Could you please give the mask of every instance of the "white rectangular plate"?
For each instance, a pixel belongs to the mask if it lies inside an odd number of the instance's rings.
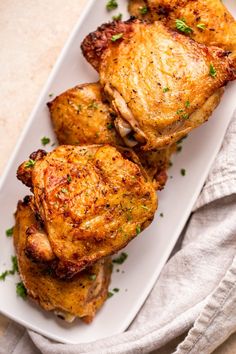
[[[120,272],[116,272],[116,266],[113,273],[111,288],[117,287],[121,290],[107,301],[91,325],[86,325],[78,320],[69,325],[58,319],[54,315],[44,312],[28,301],[24,301],[16,296],[15,285],[19,280],[18,276],[9,276],[5,282],[0,282],[0,311],[7,316],[25,326],[55,340],[67,343],[78,343],[92,341],[122,332],[127,328],[141,307],[169,256],[188,217],[206,178],[212,163],[220,147],[235,106],[236,84],[230,84],[219,106],[208,123],[193,132],[184,143],[183,151],[174,158],[174,164],[168,173],[174,177],[169,180],[164,191],[159,194],[159,209],[151,226],[125,248],[129,256],[127,260],[120,268]],[[5,230],[14,224],[13,214],[17,201],[30,192],[15,178],[17,166],[27,158],[30,153],[42,147],[40,141],[43,136],[48,136],[55,141],[49,118],[46,102],[50,100],[49,93],[59,94],[63,91],[79,83],[96,81],[98,76],[82,56],[80,49],[80,43],[87,34],[101,24],[110,20],[111,16],[120,12],[128,16],[126,9],[127,0],[119,0],[119,9],[108,14],[105,8],[106,0],[89,0],[86,8],[54,68],[48,81],[23,133],[1,181],[0,194],[1,217],[0,234],[0,247],[1,251],[0,264],[0,273],[11,266],[10,258],[14,253],[11,239],[6,239]],[[234,15],[236,15],[236,6],[233,0],[227,0],[226,4]],[[180,172],[182,168],[186,168],[186,177],[182,176]],[[160,217],[160,213],[164,213],[164,217]]]

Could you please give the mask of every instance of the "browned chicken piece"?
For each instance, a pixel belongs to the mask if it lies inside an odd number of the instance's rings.
[[[30,156],[30,160],[22,164],[18,169],[18,178],[32,189],[34,196],[33,208],[38,218],[43,226],[43,230],[36,225],[32,225],[27,231],[26,255],[35,262],[49,264],[56,276],[65,279],[71,278],[84,268],[103,258],[116,252],[127,245],[130,241],[149,225],[153,218],[157,205],[157,199],[154,187],[145,172],[142,168],[136,155],[128,149],[123,149],[119,151],[114,147],[107,145],[62,146],[57,147],[54,151],[43,156],[41,151]]]
[[[45,311],[52,311],[58,316],[71,323],[77,316],[87,323],[91,322],[96,313],[106,300],[108,292],[108,287],[110,280],[112,266],[110,258],[106,258],[97,262],[97,263],[78,274],[74,280],[66,281],[55,279],[46,266],[34,263],[26,256],[25,251],[27,240],[27,230],[33,224],[37,226],[38,222],[30,205],[30,201],[31,197],[26,197],[23,202],[18,203],[16,214],[16,223],[14,229],[14,240],[20,276],[27,290],[28,296],[41,306]]]
[[[198,42],[208,45],[217,46],[227,51],[233,52],[235,58],[236,48],[236,22],[221,0],[129,0],[129,10],[132,16],[153,21],[157,20],[161,20],[164,24],[173,29],[182,31]],[[183,25],[179,20],[184,21]]]
[[[109,144],[115,146],[121,146],[126,145],[117,132],[114,125],[114,121],[117,116],[110,108],[108,102],[103,101],[101,87],[100,83],[92,83],[77,86],[61,94],[52,101],[48,103],[51,118],[53,125],[59,144],[77,145],[82,144]],[[174,149],[173,147],[156,151],[145,152],[137,146],[134,149],[147,173],[153,182],[156,189],[162,189],[166,183],[167,177],[166,171],[169,165],[170,156]]]
[[[219,102],[223,91],[223,87],[229,80],[234,80],[236,76],[226,52],[216,47],[207,47],[194,41],[189,38],[166,27],[161,22],[147,23],[136,20],[130,20],[126,22],[116,21],[102,26],[86,37],[82,44],[82,50],[86,58],[100,74],[100,81],[106,96],[119,116],[115,121],[116,127],[120,132],[125,125],[129,135],[131,133],[144,150],[159,149],[170,145],[177,141],[194,128],[206,121]]]

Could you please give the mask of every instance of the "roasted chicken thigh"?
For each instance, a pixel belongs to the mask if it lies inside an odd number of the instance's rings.
[[[116,252],[127,245],[130,241],[149,225],[153,218],[157,205],[157,200],[155,190],[151,182],[139,163],[137,156],[131,151],[127,149],[118,150],[114,147],[107,145],[62,146],[57,147],[53,152],[47,154],[40,151],[32,154],[29,161],[22,164],[18,169],[18,177],[22,182],[31,187],[34,197],[32,207],[43,228],[33,224],[27,231],[27,239],[25,251],[28,257],[38,263],[47,263],[58,278],[69,279],[86,267],[103,258]]]
[[[100,74],[100,82],[108,99],[118,116],[115,121],[116,128],[120,131],[122,127],[126,127],[127,134],[133,134],[133,138],[146,150],[163,148],[176,142],[194,128],[206,121],[219,102],[223,91],[223,86],[229,81],[235,79],[235,74],[232,63],[225,51],[216,47],[207,47],[197,42],[164,26],[161,22],[147,23],[136,20],[130,20],[125,22],[117,21],[101,26],[94,32],[88,35],[82,43],[82,50],[86,58]]]
[[[163,21],[164,24],[173,29],[181,31],[200,43],[213,46],[217,46],[227,51],[232,52],[234,57],[236,53],[236,22],[221,0],[129,0],[129,10],[132,16],[153,21],[158,20]]]
[[[48,103],[51,118],[53,125],[59,144],[77,145],[84,144],[109,144],[115,146],[123,146],[125,143],[116,130],[114,124],[117,114],[112,110],[107,102],[103,100],[101,86],[99,83],[85,84],[79,85],[61,94],[52,101]],[[171,154],[175,149],[175,146],[157,151],[151,151],[145,152],[136,145],[134,149],[148,175],[153,182],[156,189],[162,189],[167,179],[167,175],[166,171],[168,167]]]
[[[48,311],[52,311],[58,316],[70,322],[76,317],[80,318],[85,322],[90,323],[98,309],[102,306],[107,297],[108,289],[112,267],[110,258],[106,258],[97,262],[97,263],[78,274],[73,280],[67,281],[55,279],[45,264],[38,264],[34,263],[26,256],[25,251],[27,240],[27,231],[31,225],[36,225],[40,222],[36,218],[30,204],[31,197],[26,197],[23,202],[18,202],[17,210],[15,215],[16,221],[14,229],[14,240],[20,276],[27,290],[27,294],[31,298],[43,308]]]

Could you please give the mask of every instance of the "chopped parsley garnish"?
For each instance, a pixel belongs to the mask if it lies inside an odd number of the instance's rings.
[[[14,227],[10,228],[5,231],[7,237],[11,237],[13,234]]]
[[[31,159],[29,159],[25,164],[25,166],[26,168],[30,168],[34,166],[36,161],[35,161]]]
[[[177,148],[177,152],[181,152],[182,148],[182,146],[178,146]]]
[[[212,63],[210,64],[209,75],[212,76],[214,79],[216,77],[217,73],[216,74],[216,69],[214,67]]]
[[[185,107],[188,108],[190,107],[190,101],[188,99],[185,103]]]
[[[113,293],[110,291],[109,290],[107,298],[109,298],[113,296],[115,294]]]
[[[97,274],[92,274],[90,275],[89,276],[89,280],[95,281],[97,276],[95,275]]]
[[[140,14],[144,15],[148,13],[148,7],[146,6],[142,6],[144,7],[140,7],[139,10]]]
[[[131,221],[133,218],[131,213],[128,213],[127,216],[127,221]],[[122,231],[122,230],[121,229],[121,231]]]
[[[165,93],[169,91],[169,88],[168,87],[164,87],[163,90],[164,94]]]
[[[123,33],[118,33],[120,34],[116,34],[111,37],[111,41],[114,42],[115,42],[123,37]]]
[[[185,121],[186,120],[189,118],[189,114],[185,113],[181,115],[181,119],[182,117]]]
[[[70,175],[68,175],[67,178],[67,182],[70,183],[71,183],[72,179]]]
[[[17,271],[18,273],[18,267],[17,260],[16,256],[12,256],[11,258],[12,264],[12,269],[4,271],[1,275],[0,273],[0,280],[5,281],[6,277],[9,275],[14,275]]]
[[[110,130],[114,127],[112,123],[110,123],[107,125],[107,129]]]
[[[98,107],[98,103],[97,105],[96,101],[91,102],[88,106],[88,109],[97,109]]]
[[[115,288],[114,287],[113,292],[119,292],[120,289],[119,288]]]
[[[150,210],[149,209],[147,206],[143,205],[141,205],[141,209],[142,208],[146,210]]]
[[[113,20],[116,21],[117,21],[121,20],[123,15],[121,14],[123,13],[119,13],[119,14],[112,17]]]
[[[62,188],[61,191],[61,192],[65,194],[69,192],[68,191],[66,188]]]
[[[55,94],[51,93],[50,92],[49,97],[53,97],[53,95]]]
[[[118,4],[116,0],[109,0],[106,5],[106,9],[109,11],[111,11],[117,8],[118,6]]]
[[[180,109],[176,111],[176,114],[181,116],[180,117],[180,118],[185,119],[185,120],[189,118],[189,114],[183,112],[185,111],[182,109]]]
[[[116,264],[123,264],[128,257],[128,254],[124,252],[122,252],[117,258],[113,259],[113,260],[112,262]]]
[[[18,268],[17,257],[16,256],[12,256],[11,258],[12,262],[12,271],[11,269],[12,274],[16,274],[14,273],[18,272]]]
[[[44,146],[50,143],[50,138],[49,138],[45,136],[42,138],[41,137],[41,142],[43,146]]]
[[[17,295],[24,299],[27,297],[27,291],[23,283],[24,282],[20,282],[16,284],[16,291]]]
[[[77,105],[76,109],[77,107],[77,112],[78,114],[81,110],[82,112],[82,105]]]
[[[138,226],[136,228],[136,235],[140,234],[141,232],[141,228],[142,227]]]
[[[196,27],[204,31],[206,29],[206,25],[204,23],[200,23],[196,25]]]
[[[164,214],[162,213],[160,213],[160,217],[164,217]]]
[[[186,174],[186,170],[185,169],[181,169],[181,171],[180,171],[182,176],[185,176]]]
[[[183,19],[176,19],[176,28],[180,31],[184,33],[189,34],[194,31],[192,29],[192,28],[187,25],[185,20]]]

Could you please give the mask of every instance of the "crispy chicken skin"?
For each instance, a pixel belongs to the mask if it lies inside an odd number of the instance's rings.
[[[79,145],[84,144],[99,144],[122,145],[122,140],[116,132],[114,128],[114,119],[116,115],[109,107],[107,103],[102,101],[102,95],[100,83],[92,83],[90,84],[82,84],[68,90],[57,97],[52,101],[48,103],[52,122],[59,144]]]
[[[99,83],[85,84],[79,85],[61,94],[48,104],[50,115],[59,144],[77,145],[82,144],[108,144],[116,146],[126,145],[116,130],[114,125],[114,121],[117,116],[110,108],[108,102],[103,101],[101,86]],[[156,189],[162,189],[166,183],[167,177],[166,171],[168,167],[171,154],[174,150],[173,147],[156,151],[145,152],[135,145],[134,149],[148,175],[153,182]]]
[[[24,184],[27,173],[27,185],[29,185],[28,170],[31,169],[31,186],[34,196],[33,208],[50,242],[39,243],[34,240],[44,231],[35,227],[32,233],[30,227],[28,231],[29,236],[26,246],[26,255],[36,262],[45,263],[50,263],[57,277],[67,279],[71,278],[81,270],[100,259],[116,252],[127,245],[139,232],[147,227],[153,219],[157,204],[157,199],[154,187],[142,167],[138,165],[139,161],[135,153],[125,148],[120,152],[114,147],[106,145],[62,146],[40,159],[36,159],[34,166],[28,167],[27,163],[23,163],[18,170],[18,177]],[[53,257],[47,257],[51,254],[47,246],[51,248]]]
[[[21,278],[27,290],[27,294],[46,311],[52,311],[57,315],[70,323],[77,316],[87,323],[91,322],[95,314],[107,298],[108,288],[112,268],[110,258],[106,258],[96,263],[80,273],[72,281],[65,281],[54,278],[47,267],[32,262],[25,254],[25,248],[27,240],[27,231],[32,224],[37,225],[37,221],[29,202],[31,198],[27,197],[23,202],[18,202],[17,210],[15,215],[16,221],[14,229],[14,244],[18,262],[18,266]]]
[[[176,29],[176,19],[184,19],[191,30],[188,35],[195,40],[200,43],[213,46],[217,46],[227,51],[236,52],[236,22],[221,0],[129,0],[129,11],[133,16],[153,21],[157,20],[161,20],[164,24],[173,29]],[[143,7],[146,10],[142,11]]]
[[[86,37],[82,44],[82,50],[86,58],[96,69],[100,75],[100,81],[106,96],[119,116],[118,120],[122,120],[131,127],[135,138],[142,146],[144,150],[157,149],[173,144],[194,128],[206,121],[219,102],[223,91],[222,87],[229,81],[235,79],[235,73],[232,67],[232,63],[226,52],[216,47],[207,47],[192,40],[186,36],[180,34],[164,26],[161,22],[147,23],[136,20],[130,20],[126,22],[116,21],[102,26]],[[121,38],[114,41],[114,34],[122,34]]]

